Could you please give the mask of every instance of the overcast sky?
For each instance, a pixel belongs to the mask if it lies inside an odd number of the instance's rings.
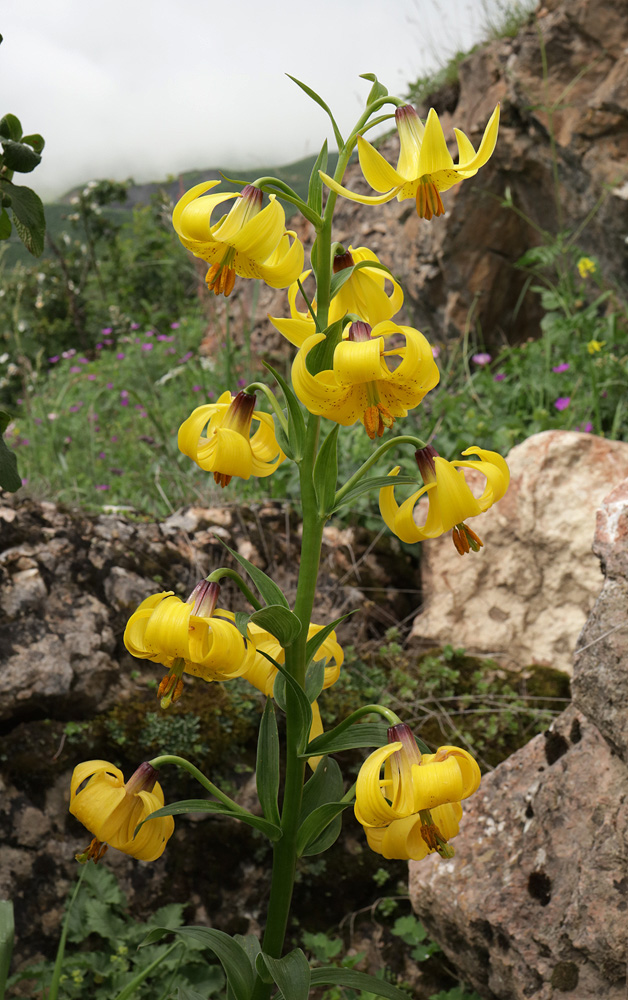
[[[3,0],[0,30],[5,39],[0,49],[0,115],[10,111],[21,119],[25,132],[40,132],[46,141],[42,163],[28,181],[45,199],[59,195],[72,186],[92,178],[158,180],[182,170],[214,166],[250,167],[287,163],[317,151],[329,131],[325,115],[284,74],[291,73],[318,91],[332,108],[343,132],[354,124],[370,87],[358,74],[374,71],[391,92],[403,96],[406,85],[480,38],[489,11],[501,0],[284,0],[42,0]]]

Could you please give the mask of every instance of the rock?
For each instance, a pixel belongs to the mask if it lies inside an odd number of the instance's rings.
[[[417,914],[454,964],[461,978],[476,988],[484,1000],[554,1000],[565,991],[578,1000],[625,1000],[628,892],[628,865],[624,848],[628,825],[625,764],[610,752],[599,732],[582,714],[569,707],[545,736],[538,736],[483,779],[480,789],[465,807],[460,834],[455,840],[456,857],[443,863],[436,855],[410,865],[410,894]]]
[[[628,480],[624,480],[607,498],[598,512],[594,550],[605,568],[606,577],[603,588],[591,616],[581,634],[574,658],[573,692],[574,704],[594,722],[613,750],[628,763],[628,621],[627,617],[628,599]]]
[[[626,994],[626,962],[628,947],[628,860],[625,847],[628,836],[627,771],[628,709],[626,611],[628,592],[628,481],[624,481],[606,498],[598,514],[594,547],[607,572],[603,590],[583,631],[574,657],[574,702],[543,736],[538,736],[483,778],[480,789],[466,806],[454,860],[443,863],[436,856],[410,866],[411,898],[417,911],[465,980],[473,984],[485,1000],[550,1000],[566,992],[579,1000],[623,1000]],[[550,608],[556,595],[547,597]]]
[[[423,645],[442,645],[454,641],[475,654],[489,654],[520,668],[533,662],[547,664],[571,674],[576,640],[599,593],[602,580],[598,561],[591,550],[597,508],[611,488],[628,474],[628,444],[574,432],[548,431],[532,436],[512,450],[507,459],[511,472],[511,485],[503,500],[470,523],[485,542],[481,553],[459,557],[448,535],[422,543],[422,585],[425,604],[412,626],[411,640]],[[484,486],[484,477],[477,476],[477,486]]]

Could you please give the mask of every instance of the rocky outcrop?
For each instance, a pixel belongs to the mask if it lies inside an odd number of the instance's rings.
[[[604,277],[625,287],[628,277],[625,237],[628,227],[628,23],[623,0],[602,4],[597,0],[548,0],[514,38],[501,38],[481,47],[460,63],[458,83],[431,94],[418,113],[425,115],[431,104],[438,111],[451,149],[455,153],[454,125],[468,134],[476,147],[496,103],[502,104],[499,139],[491,160],[475,176],[443,194],[446,215],[427,222],[418,218],[412,199],[368,208],[340,198],[335,211],[335,239],[354,246],[369,245],[400,279],[407,297],[400,321],[413,323],[435,342],[460,339],[468,325],[480,329],[485,346],[492,348],[538,336],[541,311],[533,291],[520,298],[528,276],[514,265],[525,252],[561,231],[578,232],[578,246],[598,260]],[[286,293],[263,288],[256,303],[252,339],[256,352],[280,359],[286,343],[267,324],[266,314],[288,314]],[[228,309],[232,329],[238,331],[252,312],[251,289],[237,284],[232,299],[213,305],[213,331],[224,328],[224,311]],[[348,168],[344,182],[349,189],[371,194],[356,162]],[[399,145],[396,133],[378,145],[385,158],[396,165]],[[299,236],[309,244],[314,235],[308,223],[298,223]],[[222,335],[208,332],[208,348]],[[558,189],[554,183],[553,154],[557,163]],[[542,43],[548,71],[544,77]],[[509,199],[517,212],[503,206]]]
[[[464,978],[475,986],[485,1000],[551,1000],[564,994],[578,1000],[624,1000],[626,987],[628,884],[628,811],[626,807],[628,708],[626,693],[626,596],[628,592],[628,480],[623,482],[601,505],[594,547],[607,572],[603,589],[581,636],[574,660],[574,704],[546,731],[483,778],[480,790],[467,804],[454,859],[445,863],[434,857],[411,865],[411,893],[416,909]]]
[[[85,849],[90,836],[68,813],[70,773],[78,761],[96,758],[113,760],[128,776],[139,762],[166,749],[186,755],[211,774],[239,786],[238,797],[254,794],[247,784],[254,760],[261,698],[242,681],[235,696],[223,685],[187,678],[183,698],[166,713],[161,713],[154,693],[164,670],[157,664],[132,659],[121,640],[128,616],[147,595],[168,589],[185,598],[199,580],[219,565],[236,565],[220,541],[272,574],[290,599],[294,597],[300,543],[296,515],[285,505],[270,503],[253,507],[188,507],[159,523],[126,520],[118,514],[89,515],[50,504],[1,495],[0,500],[0,655],[4,691],[0,704],[0,897],[14,900],[17,934],[14,966],[55,951],[66,898],[76,876],[75,852]],[[158,863],[142,864],[112,850],[106,858],[129,897],[134,917],[144,919],[160,905],[175,900],[190,901],[189,918],[242,933],[253,927],[265,893],[264,874],[250,860],[264,850],[243,825],[220,821],[211,827],[212,864],[198,865],[207,855],[207,823],[198,818],[179,821],[171,846]],[[328,527],[325,537],[316,613],[324,622],[359,607],[350,624],[352,643],[379,634],[414,608],[418,584],[416,561],[399,555],[390,539],[376,538],[364,530]],[[367,851],[348,861],[339,845],[339,860],[328,861],[329,885],[320,895],[326,899],[339,885],[356,910],[364,905],[360,886],[369,886],[379,860]],[[160,777],[168,801],[198,795],[198,785],[188,787],[174,769]],[[243,596],[228,583],[223,592],[225,606],[244,609]],[[312,908],[307,873],[299,886],[304,909]]]
[[[422,544],[422,582],[424,606],[412,626],[411,641],[426,647],[456,642],[476,654],[488,654],[513,667],[542,662],[571,674],[575,644],[599,593],[602,580],[598,560],[591,550],[597,508],[615,484],[628,475],[628,444],[574,432],[548,431],[534,435],[513,449],[507,457],[512,480],[505,498],[471,523],[485,543],[481,552],[460,558],[447,535]],[[476,486],[483,490],[484,477],[476,475]]]

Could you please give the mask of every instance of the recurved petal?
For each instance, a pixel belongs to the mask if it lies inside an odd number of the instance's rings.
[[[388,161],[368,142],[359,135],[357,142],[360,165],[364,176],[368,184],[375,190],[381,193],[390,192],[391,189],[399,189],[408,178],[391,166]]]
[[[319,170],[320,177],[327,186],[336,193],[350,200],[363,204],[383,204],[393,199],[400,189],[400,185],[378,196],[369,196],[356,194],[336,182],[333,178]]]
[[[480,449],[474,446],[465,450],[462,455],[475,454],[479,455],[480,461],[456,462],[456,466],[474,468],[486,476],[487,481],[485,489],[478,501],[480,508],[484,511],[500,499],[507,491],[510,479],[509,467],[503,457],[496,452]]]
[[[482,509],[469,488],[462,472],[457,470],[454,465],[438,455],[434,460],[436,471],[437,500],[442,522],[442,530],[447,531],[463,521],[480,513]],[[437,502],[435,497],[431,502]]]
[[[486,163],[492,154],[495,148],[499,127],[500,106],[498,104],[488,122],[479,147],[477,152],[471,158],[459,163],[458,168],[463,171],[477,170]]]
[[[412,815],[404,818],[395,820],[387,827],[377,829],[369,828],[365,829],[367,840],[371,849],[380,854],[387,859],[411,860],[421,860],[427,855],[429,850],[421,834],[422,821],[418,815]]]
[[[183,602],[175,596],[165,598],[153,612],[146,625],[144,636],[145,648],[160,658],[160,662],[164,662],[163,657],[188,659],[188,648],[189,624],[192,606]]]
[[[253,469],[253,457],[249,440],[237,431],[230,428],[219,428],[212,439],[215,444],[215,448],[211,460],[198,461],[199,465],[206,470],[247,479],[251,476]]]
[[[386,825],[396,818],[397,814],[384,796],[384,788],[389,788],[391,782],[380,779],[381,767],[392,754],[401,749],[401,742],[393,742],[376,750],[369,756],[360,769],[356,785],[356,793],[355,814],[361,824],[365,826],[379,826]]]
[[[200,619],[192,616],[190,620],[189,655],[189,663],[186,662],[186,672],[199,676],[208,681],[225,680],[244,675],[253,662],[254,652],[252,645],[248,646],[233,621],[233,615],[228,611],[217,609],[211,619]]]
[[[451,170],[453,166],[453,161],[446,144],[441,124],[433,107],[429,112],[427,119],[420,153],[419,168],[419,176],[432,175],[444,170]]]
[[[296,280],[303,268],[304,256],[304,248],[294,232],[287,231],[282,237],[277,247],[267,260],[260,267],[260,277],[270,286],[276,288],[286,287]]]
[[[225,192],[199,197],[221,182],[217,181],[200,183],[194,187],[181,198],[175,207],[172,220],[174,229],[183,241],[194,241],[198,242],[213,241],[211,230],[211,216],[215,208],[226,201],[238,197],[237,192]]]
[[[216,414],[221,422],[231,402],[231,393],[224,393],[220,398],[217,404],[206,404],[196,408],[188,418],[181,424],[178,434],[178,446],[180,451],[196,462],[202,432],[205,426]]]
[[[379,497],[379,504],[381,516],[389,529],[404,542],[411,544],[432,536],[426,534],[427,522],[424,529],[419,528],[414,521],[413,514],[414,507],[417,501],[430,487],[424,486],[413,494],[399,507],[394,496],[394,486],[389,486],[380,490]],[[388,475],[397,475],[401,469],[397,465]]]
[[[95,759],[81,763],[75,767],[73,773],[71,781],[71,799],[74,799],[78,789],[89,777],[97,775],[106,775],[112,784],[120,787],[124,785],[124,777],[122,771],[107,761],[99,759]]]

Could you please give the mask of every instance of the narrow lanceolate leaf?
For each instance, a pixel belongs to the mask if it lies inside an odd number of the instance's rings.
[[[317,501],[319,516],[324,517],[330,513],[334,503],[338,471],[337,442],[340,425],[336,424],[327,436],[321,447],[316,459],[313,472],[313,480]]]
[[[267,699],[259,730],[256,769],[256,780],[258,797],[265,819],[279,828],[280,818],[278,806],[278,793],[280,780],[279,739],[274,704],[272,698]]]
[[[365,74],[360,74],[360,78],[361,78],[373,83],[367,99],[367,105],[370,105],[380,98],[388,95],[388,91],[386,87],[379,82],[375,74],[371,73],[367,73]]]
[[[297,838],[297,853],[299,857],[316,855],[325,851],[336,841],[340,833],[342,821],[340,813],[352,803],[331,802],[322,805],[315,809],[304,821],[299,830]]]
[[[222,931],[212,928],[190,926],[173,930],[168,928],[160,927],[153,929],[142,942],[141,946],[149,945],[159,940],[166,934],[175,934],[184,941],[203,946],[214,953],[222,965],[226,975],[228,984],[236,1000],[250,1000],[256,978],[247,953],[231,936]]]
[[[299,730],[298,752],[300,756],[307,745],[312,723],[312,713],[311,706],[304,691],[301,687],[286,669],[284,665],[277,662],[271,657],[267,655],[260,649],[259,652],[272,662],[278,669],[280,675],[276,678],[274,692],[276,701],[285,708],[285,700],[287,696],[287,691],[281,688],[290,688],[293,696],[297,712],[297,719]],[[281,678],[285,684],[279,684]]]
[[[285,649],[292,644],[301,632],[301,622],[295,614],[283,605],[276,604],[254,612],[250,616],[250,620],[276,637]]]
[[[392,1000],[409,1000],[409,994],[394,986],[373,976],[353,970],[340,968],[336,966],[329,966],[311,970],[310,987],[335,985],[363,991]]]
[[[9,900],[0,900],[0,997],[4,997],[6,983],[10,966],[13,947],[14,935],[14,918],[13,903]]]
[[[333,128],[336,141],[340,150],[344,145],[344,141],[331,111],[325,102],[317,93],[304,83],[289,74],[286,75],[294,82],[316,103],[325,111],[330,119]]]
[[[322,371],[333,368],[333,358],[335,349],[342,338],[342,331],[345,324],[344,317],[326,328],[325,332],[325,340],[320,343],[310,351],[307,357],[306,362],[307,367],[311,374],[315,375]]]
[[[305,689],[307,700],[311,704],[318,698],[323,688],[324,678],[324,668],[325,670],[324,660],[309,664],[306,671],[305,684]]]
[[[338,763],[332,758],[326,758],[320,762],[316,770],[304,786],[300,816],[300,825],[316,809],[320,806],[332,802],[336,802],[342,797],[344,789],[342,776]]]
[[[294,461],[299,462],[302,458],[306,431],[305,422],[300,404],[290,386],[280,373],[264,361],[265,366],[276,379],[282,390],[286,401],[288,412],[288,443]]]
[[[280,989],[284,997],[290,1000],[308,1000],[310,988],[310,968],[308,960],[301,949],[297,948],[290,952],[281,959],[276,959],[261,951],[257,961],[258,967],[263,962],[271,978]]]
[[[334,631],[336,627],[353,614],[356,612],[351,611],[323,627],[310,638],[308,640],[306,646],[306,667],[315,659],[318,649],[329,635]]]
[[[309,181],[308,196],[308,204],[318,215],[322,215],[322,189],[323,185],[320,176],[319,171],[327,172],[327,168],[328,152],[327,141],[326,138],[312,170]]]
[[[223,540],[216,536],[221,543],[248,573],[255,585],[262,598],[267,605],[273,605],[280,604],[289,609],[289,604],[282,591],[272,579],[242,556],[234,550],[229,547]]]
[[[370,747],[377,748],[385,745],[388,741],[388,727],[382,723],[353,723],[347,726],[341,724],[330,731],[319,736],[310,742],[302,756],[306,757],[343,751],[357,748]]]
[[[190,799],[172,803],[155,811],[138,825],[135,832],[139,830],[143,824],[157,818],[193,813],[210,813],[215,815],[229,817],[242,822],[262,832],[272,841],[278,841],[282,835],[281,828],[261,817],[253,815],[245,810],[237,810],[231,809],[225,804],[204,799]]]
[[[344,507],[351,504],[358,498],[368,492],[381,489],[389,486],[400,485],[411,485],[418,489],[420,488],[416,477],[404,475],[396,476],[382,476],[365,479],[356,484],[353,488],[343,495],[340,500],[336,500],[335,504],[331,513],[335,513]]]
[[[354,271],[368,267],[376,268],[382,270],[392,278],[392,274],[389,268],[385,265],[378,261],[364,260],[341,270],[332,276],[330,289],[332,299],[337,295],[341,288],[352,275]]]

